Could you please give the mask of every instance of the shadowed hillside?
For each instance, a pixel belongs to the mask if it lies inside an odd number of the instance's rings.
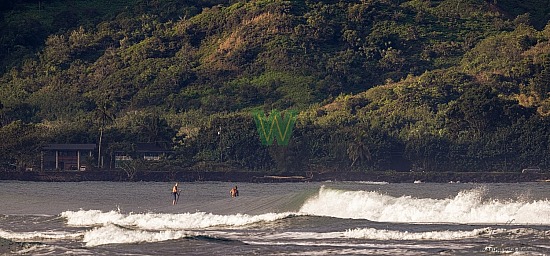
[[[545,169],[550,165],[548,135],[550,50],[547,2],[485,1],[480,0],[404,1],[371,0],[367,1],[101,1],[6,1],[2,6],[0,52],[3,74],[0,80],[0,133],[5,142],[0,147],[2,162],[20,167],[39,166],[41,146],[48,143],[102,143],[102,155],[111,161],[116,150],[134,154],[137,142],[160,142],[175,153],[162,161],[134,163],[144,169],[188,168],[293,172],[323,169],[469,171],[485,170],[518,171],[527,166],[537,165]],[[254,110],[292,110],[300,111],[289,146],[262,146],[250,113]],[[97,160],[90,160],[89,166],[97,165]]]

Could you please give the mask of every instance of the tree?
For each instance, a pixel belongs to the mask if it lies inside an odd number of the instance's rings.
[[[0,128],[0,138],[3,138],[3,142],[0,145],[0,154],[5,161],[8,162],[15,161],[16,166],[21,169],[28,167],[35,167],[37,159],[44,143],[44,139],[42,137],[44,131],[41,126],[32,124],[26,124],[21,121],[16,121]]]
[[[94,114],[95,119],[99,124],[99,132],[98,155],[98,162],[97,166],[101,169],[103,167],[102,160],[102,146],[103,132],[106,125],[106,124],[110,123],[114,121],[114,114],[110,111],[112,111],[112,106],[108,102],[104,102],[104,103],[100,105],[95,109]]]
[[[142,158],[138,158],[136,159],[129,160],[121,162],[121,167],[126,174],[127,174],[128,180],[133,181],[135,177],[138,172],[143,170],[146,165],[145,160],[141,159]]]
[[[370,150],[368,146],[362,138],[358,137],[356,137],[353,142],[349,143],[348,150],[347,148],[347,153],[349,158],[352,162],[350,166],[351,167],[353,167],[357,161],[362,162],[366,160],[369,161],[373,158],[372,157]]]

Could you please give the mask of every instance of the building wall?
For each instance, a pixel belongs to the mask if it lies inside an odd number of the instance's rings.
[[[56,170],[56,153],[57,151],[58,163],[57,169],[62,170],[79,170],[82,165],[87,165],[87,158],[93,153],[89,150],[80,150],[80,167],[78,164],[78,150],[48,150],[43,152],[43,168],[46,170]],[[86,167],[89,168],[89,166]]]

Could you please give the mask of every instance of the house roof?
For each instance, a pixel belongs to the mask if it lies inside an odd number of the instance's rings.
[[[42,149],[47,150],[93,150],[96,148],[96,144],[49,144]]]
[[[133,149],[134,152],[139,153],[173,153],[173,151],[169,149],[168,148],[167,150],[165,145],[161,143],[135,143]],[[125,154],[128,153],[128,150],[124,150],[120,149],[122,150],[116,150],[115,153],[121,154]]]

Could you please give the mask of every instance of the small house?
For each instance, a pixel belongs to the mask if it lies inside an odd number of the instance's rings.
[[[158,161],[167,155],[172,153],[172,151],[167,149],[164,145],[157,143],[137,143],[133,145],[133,152],[123,151],[114,151],[115,168],[121,168],[124,161],[130,161],[136,158],[142,159],[146,161]]]
[[[89,160],[93,159],[93,152],[96,148],[96,144],[49,144],[42,149],[42,170],[74,170],[85,171],[91,167],[86,164],[89,164]]]

